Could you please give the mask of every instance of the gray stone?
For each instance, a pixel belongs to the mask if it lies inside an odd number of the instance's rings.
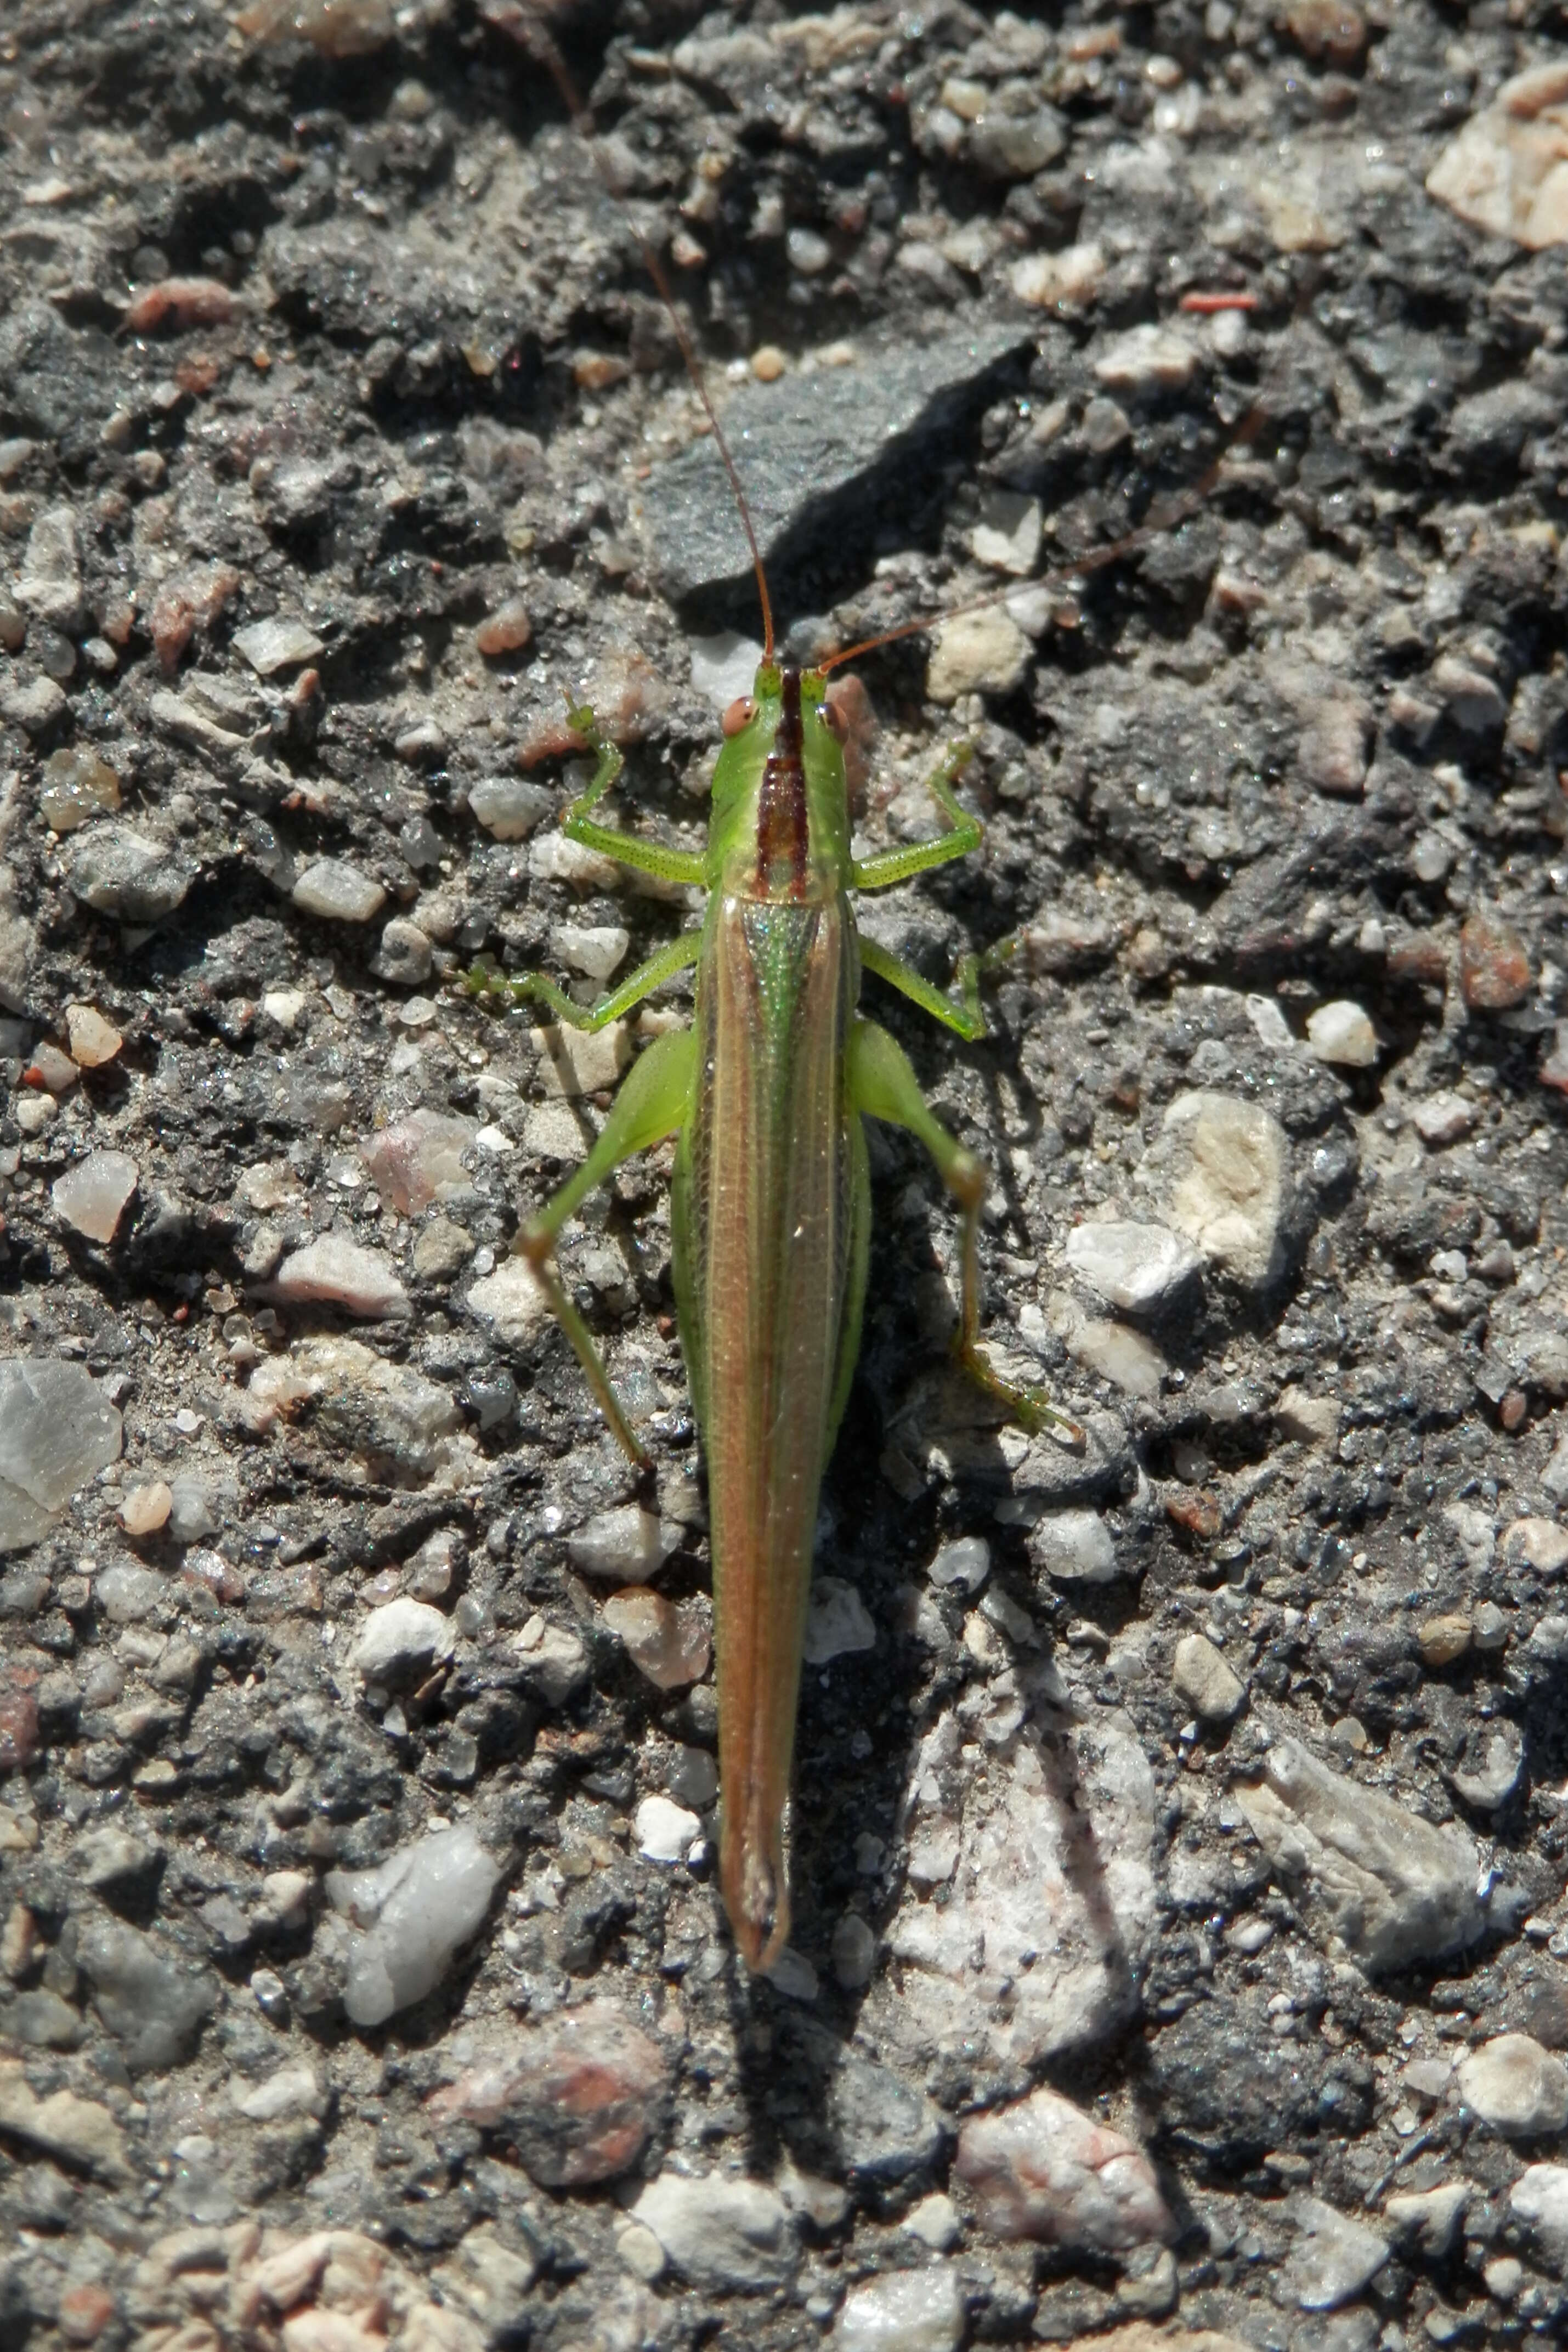
[[[112,1560],[96,1578],[93,1588],[95,1601],[110,1623],[120,1624],[141,1622],[160,1606],[169,1590],[169,1580],[161,1574],[132,1560]]]
[[[215,2004],[215,1988],[205,1975],[189,1975],[162,1953],[155,1940],[118,1921],[94,1920],[78,1936],[78,1961],[93,1987],[93,2004],[106,2029],[119,2041],[126,2064],[132,2073],[160,2072],[183,2062],[192,2052],[202,2024]]]
[[[1506,1717],[1480,1727],[1467,1745],[1464,1760],[1448,1774],[1452,1786],[1466,1803],[1480,1811],[1494,1811],[1507,1802],[1519,1786],[1524,1765],[1524,1738],[1518,1725]]]
[[[1127,1312],[1159,1312],[1188,1282],[1203,1263],[1197,1249],[1186,1238],[1159,1224],[1120,1220],[1078,1225],[1068,1237],[1064,1255],[1071,1268],[1109,1302]]]
[[[1268,1289],[1281,1278],[1287,1264],[1293,1203],[1290,1144],[1279,1121],[1259,1106],[1219,1092],[1196,1091],[1177,1096],[1165,1113],[1162,1129],[1139,1167],[1138,1182],[1157,1192],[1170,1223],[1195,1243],[1204,1258],[1251,1290]]]
[[[964,411],[982,404],[1001,364],[1029,339],[1006,327],[933,337],[925,343],[894,347],[858,365],[741,387],[725,407],[726,429],[742,454],[747,498],[765,562],[775,580],[810,548],[831,540],[873,504],[880,488],[951,429]],[[706,590],[739,586],[751,578],[750,556],[712,438],[698,440],[676,459],[655,468],[644,490],[644,516],[664,587],[677,602]]]
[[[1482,1935],[1485,1921],[1477,1892],[1479,1856],[1472,1840],[1458,1827],[1437,1828],[1400,1804],[1327,1769],[1289,1738],[1270,1750],[1262,1783],[1236,1792],[1249,1822],[1322,1941],[1340,1943],[1359,1964],[1373,1971],[1432,1961],[1467,1948]]]
[[[436,1660],[449,1656],[456,1638],[454,1626],[439,1609],[419,1601],[401,1596],[372,1611],[357,1636],[348,1661],[367,1684],[397,1685],[425,1673]]]
[[[431,1834],[400,1849],[377,1867],[358,1872],[331,1871],[323,1884],[330,1905],[363,1930],[350,1944],[344,2000],[350,2019],[360,2027],[376,2026],[432,1991],[446,1974],[456,1950],[483,1924],[500,1874],[499,1866],[466,1824]]]
[[[1462,2058],[1457,2072],[1458,2087],[1466,2105],[1492,2128],[1508,2137],[1531,2137],[1562,2132],[1568,2125],[1568,2066],[1527,2033],[1508,2033],[1491,2038]]]
[[[75,898],[94,910],[134,926],[152,925],[172,913],[183,901],[194,878],[193,870],[179,853],[125,824],[97,823],[79,833],[63,859],[68,887]]]
[[[20,429],[59,443],[62,456],[76,463],[96,454],[99,426],[112,412],[124,362],[110,338],[98,329],[74,329],[68,325],[51,300],[20,301],[0,322],[0,384],[5,391],[5,407]]]
[[[280,669],[313,661],[324,649],[322,642],[303,622],[276,615],[235,631],[232,642],[235,650],[262,677],[271,677]]]
[[[965,2305],[957,2277],[950,2264],[936,2263],[916,2270],[889,2272],[851,2290],[841,2309],[831,2340],[836,2352],[956,2352],[964,2334]]]
[[[145,1882],[162,1861],[162,1849],[155,1843],[146,1843],[115,1822],[78,1835],[72,1848],[72,1870],[90,1890],[107,1895],[119,1892],[139,1881]]]
[[[946,2137],[942,2117],[928,2099],[852,2043],[839,2042],[832,2035],[808,2028],[802,2031],[814,2077],[826,2081],[822,2101],[835,2177],[889,2185],[929,2170],[939,2156]]]
[[[1218,1649],[1201,1634],[1185,1635],[1176,1647],[1172,1671],[1172,1685],[1177,1696],[1202,1721],[1222,1725],[1232,1721],[1246,1701],[1246,1687]]]
[[[121,1418],[81,1364],[37,1357],[0,1364],[0,1553],[25,1548],[39,1539],[78,1489],[121,1455]]]
[[[1568,2166],[1546,2163],[1530,2166],[1511,2188],[1508,2209],[1535,2255],[1555,2277],[1568,2276]]]
[[[1435,2260],[1444,2260],[1454,2247],[1471,2192],[1469,2183],[1464,2180],[1445,2183],[1426,2190],[1391,2194],[1383,2208],[1383,2218],[1397,2239],[1414,2239],[1424,2253]]]
[[[1113,1580],[1119,1572],[1113,1539],[1103,1518],[1092,1509],[1072,1509],[1048,1513],[1030,1530],[1029,1551],[1034,1564],[1055,1581],[1099,1584]]]
[[[690,2284],[701,2288],[758,2292],[785,2284],[793,2271],[796,2256],[794,2231],[788,2210],[778,2192],[759,2182],[718,2175],[695,2177],[664,2171],[647,2186],[632,2210],[633,2218],[652,2232],[673,2266]]]
[[[944,1716],[922,1742],[913,1769],[908,1803],[911,1856],[906,1885],[883,1938],[897,1969],[897,1983],[880,1974],[869,1990],[862,2022],[894,2055],[967,2045],[998,2067],[1020,2068],[1105,2041],[1135,2011],[1139,1975],[1158,1909],[1153,1872],[1154,1784],[1145,1751],[1124,1716],[1103,1707],[1085,1724],[1066,1721],[1050,1670],[1015,1670],[1020,1688],[1009,1709],[1021,1709],[1028,1729],[1008,1754],[991,1758],[984,1779],[952,1790],[943,1780],[943,1757],[956,1757],[962,1731],[956,1716]],[[994,1989],[1006,1979],[1010,1999],[998,2004]]]
[[[430,979],[434,968],[432,941],[415,923],[399,916],[386,923],[376,955],[371,959],[371,969],[376,976],[394,985],[410,987],[422,985]]]
[[[68,700],[61,688],[47,676],[37,676],[8,689],[0,702],[0,715],[30,736],[44,736],[64,714]]]
[[[16,584],[17,600],[38,619],[68,635],[76,634],[85,623],[78,538],[74,509],[61,503],[43,509],[32,525]]]
[[[823,1664],[838,1655],[869,1651],[876,1645],[876,1628],[855,1586],[841,1579],[824,1576],[814,1579],[810,1589],[802,1655],[808,1664]]]
[[[0,2030],[18,2042],[31,2046],[68,2049],[78,2047],[86,2035],[85,2022],[72,2005],[52,1990],[41,1987],[21,1994],[0,2012]]]
[[[1315,2197],[1300,2193],[1290,2200],[1289,2211],[1298,2234],[1284,2273],[1284,2284],[1301,2309],[1311,2311],[1333,2311],[1358,2295],[1387,2262],[1392,2249],[1383,2237]]]

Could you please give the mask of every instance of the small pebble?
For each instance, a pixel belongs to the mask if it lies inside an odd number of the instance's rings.
[[[94,816],[112,813],[121,805],[120,781],[114,768],[89,747],[74,747],[53,752],[45,763],[38,807],[46,824],[58,835],[71,834]]]
[[[831,2339],[832,2352],[957,2352],[965,2333],[965,2304],[958,2279],[948,2264],[934,2263],[913,2270],[890,2270],[850,2290],[841,2306]]]
[[[904,2217],[902,2225],[904,2231],[919,2239],[935,2252],[949,2252],[962,2234],[961,2219],[952,2199],[938,2190],[923,2197]]]
[[[630,946],[630,935],[622,926],[581,926],[562,924],[556,927],[551,940],[562,961],[599,982],[606,982],[622,961]]]
[[[524,604],[515,599],[503,604],[478,625],[475,632],[475,644],[479,653],[487,658],[497,658],[524,649],[531,640],[533,630],[531,619]]]
[[[1358,799],[1363,794],[1367,767],[1368,719],[1365,710],[1357,703],[1341,700],[1322,705],[1303,730],[1297,750],[1298,763],[1304,779],[1317,790],[1333,798]]]
[[[760,382],[767,383],[778,381],[788,372],[789,362],[786,355],[778,346],[767,344],[758,348],[753,353],[750,363],[753,374]]]
[[[988,2235],[1005,2240],[1026,2239],[1084,2250],[1116,2252],[1166,2240],[1175,2231],[1149,2160],[1139,2147],[1051,2089],[1040,2089],[1020,2101],[967,2118],[960,2127],[954,2171],[976,2199],[977,2222]]]
[[[815,1577],[809,1592],[802,1655],[807,1664],[821,1665],[841,1654],[869,1651],[876,1645],[876,1628],[855,1587],[845,1580],[828,1576]]]
[[[281,669],[313,662],[324,650],[323,643],[303,622],[275,615],[235,631],[231,641],[235,650],[262,677],[272,677]]]
[[[91,1152],[70,1167],[51,1187],[51,1198],[57,1214],[75,1231],[103,1246],[112,1242],[125,1209],[141,1181],[137,1163],[123,1152],[105,1150]]]
[[[1314,1396],[1292,1383],[1281,1391],[1274,1406],[1274,1420],[1282,1438],[1314,1444],[1331,1444],[1337,1436],[1342,1414],[1341,1401],[1332,1396]]]
[[[26,1076],[28,1082],[57,1096],[63,1095],[78,1083],[80,1074],[78,1066],[71,1057],[46,1039],[37,1046]]]
[[[309,865],[295,882],[290,894],[293,904],[302,911],[323,919],[363,924],[373,919],[385,903],[386,892],[380,884],[347,860],[325,858]]]
[[[429,1993],[444,1977],[456,1950],[484,1922],[500,1874],[496,1863],[467,1823],[428,1835],[396,1851],[377,1867],[354,1872],[330,1871],[322,1884],[331,1906],[365,1931],[352,1938],[343,2003],[353,2024],[372,2028]]]
[[[701,1832],[700,1817],[664,1797],[653,1794],[641,1801],[633,1821],[639,1851],[646,1859],[670,1864],[681,1861]]]
[[[681,1541],[680,1529],[639,1505],[628,1503],[597,1514],[569,1538],[567,1549],[573,1566],[588,1576],[622,1584],[646,1584]]]
[[[1069,1265],[1111,1304],[1131,1313],[1155,1313],[1168,1304],[1201,1267],[1198,1251],[1183,1236],[1160,1224],[1118,1220],[1081,1224],[1068,1235],[1064,1253]]]
[[[795,2267],[795,2242],[788,2210],[778,2191],[761,2182],[713,2172],[706,2176],[665,2171],[646,2187],[632,2209],[632,2218],[655,2238],[672,2266],[693,2286],[712,2290],[756,2291],[782,2286]]]
[[[1113,1580],[1118,1572],[1115,1546],[1104,1521],[1093,1510],[1076,1508],[1045,1514],[1030,1532],[1029,1544],[1030,1557],[1051,1579],[1067,1582],[1104,1583]]]
[[[1431,1667],[1439,1669],[1457,1661],[1470,1646],[1472,1624],[1467,1615],[1453,1613],[1435,1617],[1425,1622],[1417,1630],[1417,1644],[1423,1663]]]
[[[45,736],[65,712],[68,700],[59,686],[50,677],[40,676],[12,688],[0,698],[0,714],[32,737]]]
[[[1173,1662],[1172,1684],[1177,1696],[1204,1722],[1219,1725],[1232,1721],[1246,1701],[1246,1688],[1219,1651],[1200,1633],[1187,1634],[1177,1643]]]
[[[1500,2134],[1511,2137],[1533,2137],[1568,2128],[1568,2066],[1528,2034],[1508,2033],[1490,2039],[1461,2059],[1457,2071],[1458,2088],[1467,2106]]]
[[[991,1566],[990,1547],[984,1538],[962,1538],[941,1546],[926,1570],[929,1580],[940,1589],[954,1588],[966,1594],[977,1593],[985,1583]]]
[[[173,1497],[169,1486],[161,1479],[133,1490],[121,1504],[119,1516],[125,1532],[134,1538],[142,1538],[162,1530],[170,1518]]]
[[[926,693],[933,701],[948,704],[969,693],[1009,694],[1021,685],[1031,656],[1029,638],[1003,607],[997,606],[951,617],[936,629],[927,670]]]
[[[1495,910],[1478,908],[1468,916],[1460,932],[1459,953],[1460,987],[1466,1004],[1472,1009],[1490,1012],[1508,1011],[1522,1003],[1531,989],[1531,960],[1516,929]]]
[[[66,1019],[70,1056],[79,1067],[91,1069],[105,1066],[120,1053],[123,1041],[120,1032],[91,1005],[76,1003],[67,1007]]]
[[[430,979],[434,965],[432,940],[413,921],[396,916],[386,924],[375,956],[371,961],[371,969],[375,976],[397,987],[418,987]]]
[[[396,1685],[424,1674],[434,1662],[450,1654],[455,1639],[454,1624],[438,1609],[414,1599],[400,1597],[371,1612],[350,1653],[348,1662],[367,1685]]]
[[[860,1914],[847,1911],[835,1926],[830,1948],[834,1977],[842,1989],[854,1990],[869,1983],[874,1972],[877,1945],[874,1932]]]
[[[1424,1142],[1431,1149],[1440,1149],[1461,1139],[1475,1127],[1480,1116],[1479,1105],[1452,1092],[1441,1092],[1412,1103],[1409,1113],[1410,1120]]]
[[[1308,1047],[1322,1062],[1351,1067],[1371,1067],[1375,1064],[1380,1050],[1375,1028],[1364,1010],[1354,1002],[1340,999],[1317,1007],[1305,1023]]]
[[[1185,388],[1192,380],[1200,364],[1200,353],[1185,337],[1166,327],[1151,323],[1134,327],[1113,340],[1092,370],[1098,381],[1112,391],[1136,396]]]
[[[1504,1530],[1501,1541],[1504,1558],[1510,1560],[1522,1560],[1546,1577],[1558,1576],[1568,1563],[1568,1530],[1553,1520],[1531,1516],[1514,1519]]]
[[[471,814],[497,840],[507,841],[520,840],[533,833],[539,824],[555,811],[557,799],[541,785],[521,778],[497,776],[481,780],[469,788],[467,798]]]
[[[351,1314],[377,1320],[408,1316],[412,1310],[409,1298],[389,1259],[383,1254],[329,1234],[290,1254],[280,1265],[273,1280],[273,1295],[282,1303],[326,1302],[339,1306]]]
[[[1312,2312],[1335,2311],[1357,2297],[1387,2263],[1392,2248],[1381,2235],[1312,2195],[1297,2192],[1290,2200],[1289,2211],[1298,2234],[1282,2273],[1282,2286],[1300,2309]]]
[[[615,1593],[602,1606],[603,1623],[622,1641],[632,1660],[657,1688],[680,1688],[702,1678],[711,1657],[711,1640],[704,1614],[688,1604],[673,1604],[644,1585],[632,1585]]]
[[[1108,267],[1106,253],[1099,244],[1090,240],[1049,252],[1030,255],[1011,265],[1010,280],[1014,295],[1028,306],[1051,310],[1078,309],[1093,301]]]

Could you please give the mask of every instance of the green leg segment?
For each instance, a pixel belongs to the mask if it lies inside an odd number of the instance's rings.
[[[555,1238],[586,1197],[605,1182],[622,1163],[683,1127],[688,1116],[696,1066],[695,1033],[686,1030],[663,1034],[639,1057],[626,1076],[603,1128],[582,1165],[518,1234],[514,1247],[526,1258],[571,1344],[615,1437],[630,1458],[643,1468],[650,1459],[633,1433],[586,1325],[566,1291],[554,1261]]]
[[[620,773],[624,762],[621,751],[600,736],[591,709],[582,707],[570,710],[568,723],[597,757],[598,763],[587,790],[567,808],[560,828],[569,837],[627,865],[669,881],[704,886],[707,879],[706,861],[703,854],[678,850],[599,824],[589,815]]]
[[[904,961],[862,935],[857,941],[862,968],[882,979],[964,1039],[971,1042],[986,1034],[988,1025],[979,995],[980,981],[1004,969],[1018,950],[1017,936],[1007,937],[981,955],[971,953],[960,959],[955,971],[957,999],[931,984]]]
[[[960,1322],[953,1350],[967,1370],[1030,1432],[1053,1424],[1075,1443],[1084,1443],[1084,1432],[1036,1389],[1007,1382],[994,1370],[979,1346],[977,1232],[987,1180],[985,1166],[943,1127],[926,1105],[907,1056],[889,1034],[874,1023],[857,1016],[850,1032],[847,1054],[849,1099],[856,1110],[908,1129],[925,1145],[962,1212]]]
[[[546,1004],[558,1020],[577,1030],[596,1032],[622,1016],[666,981],[695,964],[701,952],[701,932],[691,930],[667,944],[635,970],[619,987],[586,1008],[576,1003],[542,971],[509,976],[486,964],[476,964],[466,976],[465,984],[471,993],[485,1000],[516,1005],[533,1001]]]
[[[951,829],[945,835],[852,863],[851,878],[855,888],[872,890],[893,887],[933,867],[970,854],[980,845],[984,832],[980,821],[958,803],[953,787],[973,758],[974,746],[965,741],[950,746],[939,769],[929,778],[929,787],[944,814],[949,819]]]

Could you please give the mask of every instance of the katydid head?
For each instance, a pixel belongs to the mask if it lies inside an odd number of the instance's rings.
[[[827,698],[826,679],[821,668],[800,669],[765,659],[757,671],[752,695],[737,699],[724,715],[725,741],[715,770],[709,845],[716,877],[747,894],[788,898],[813,895],[820,879],[841,880],[848,856],[849,821],[841,731]]]

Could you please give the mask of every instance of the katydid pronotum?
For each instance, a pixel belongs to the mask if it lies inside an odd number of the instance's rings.
[[[707,892],[705,917],[587,1009],[545,976],[475,969],[468,984],[490,1000],[539,1003],[574,1029],[601,1030],[685,970],[696,972],[693,1025],[659,1034],[631,1067],[587,1159],[517,1237],[620,1444],[635,1465],[650,1466],[591,1337],[553,1263],[557,1237],[587,1197],[631,1157],[673,1136],[673,1267],[679,1334],[707,1468],[717,1665],[721,1892],[738,1947],[752,1969],[767,1970],[785,1944],[790,1921],[784,1833],[819,1495],[856,1366],[867,1274],[871,1201],[864,1118],[908,1129],[927,1149],[961,1213],[961,1297],[953,1350],[961,1363],[1022,1423],[1082,1442],[1082,1433],[1039,1392],[1003,1381],[979,1347],[978,1234],[987,1170],[932,1114],[901,1045],[858,1005],[864,973],[893,987],[966,1041],[985,1034],[980,982],[1011,958],[1013,940],[961,960],[948,992],[857,931],[850,893],[888,888],[979,848],[983,828],[956,796],[971,747],[952,744],[928,780],[945,831],[863,859],[853,856],[843,748],[826,677],[844,661],[935,622],[912,623],[808,668],[779,662],[758,543],[731,455],[655,256],[643,246],[730,481],[757,573],[766,642],[752,692],[725,713],[706,849],[689,853],[604,825],[595,813],[623,765],[586,707],[570,712],[570,727],[597,761],[591,781],[560,820],[567,836],[630,867]],[[1093,551],[1078,574],[1145,545],[1176,517]],[[583,128],[588,125],[551,43],[536,23],[530,35]]]

